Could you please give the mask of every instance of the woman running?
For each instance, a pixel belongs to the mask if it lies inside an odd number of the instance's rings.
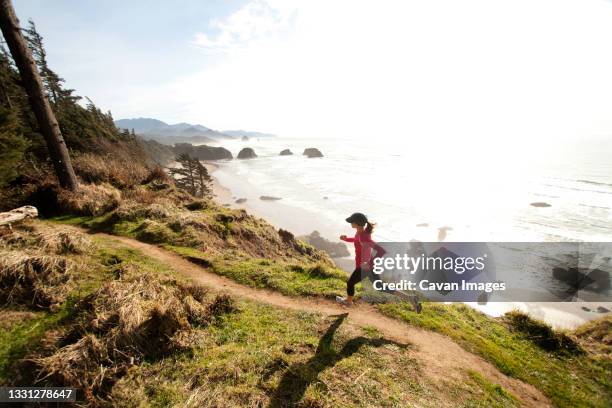
[[[378,279],[372,272],[372,263],[374,258],[381,257],[385,254],[385,250],[371,239],[371,235],[375,224],[369,221],[365,215],[361,213],[355,213],[346,219],[356,231],[355,236],[351,238],[344,235],[339,236],[342,241],[354,243],[355,251],[355,260],[356,266],[347,283],[347,297],[336,296],[336,300],[340,303],[347,305],[352,305],[355,292],[355,285],[363,280],[366,276],[373,282]],[[377,252],[372,257],[372,250]]]
[[[372,240],[371,235],[375,224],[369,221],[365,215],[361,213],[354,213],[345,220],[356,230],[355,236],[351,238],[344,235],[339,236],[342,241],[354,243],[355,249],[355,260],[356,266],[347,283],[347,297],[336,296],[336,300],[340,303],[349,306],[353,305],[356,284],[360,282],[367,276],[370,281],[374,282],[381,279],[372,272],[374,258],[382,257],[386,252],[382,247]],[[390,290],[383,290],[384,292],[393,294],[401,297],[409,301],[417,313],[421,313],[422,307],[416,295],[409,295],[402,292]],[[371,256],[374,249],[375,255]]]

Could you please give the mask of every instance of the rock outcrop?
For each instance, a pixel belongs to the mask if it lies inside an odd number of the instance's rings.
[[[174,151],[176,155],[182,154],[186,154],[199,160],[217,160],[232,159],[233,157],[230,151],[222,147],[215,147],[203,145],[194,146],[188,143],[178,143],[174,145]]]
[[[323,155],[321,151],[319,149],[315,148],[306,148],[303,153],[303,155],[307,156],[308,158],[312,158],[323,157]]]
[[[293,154],[290,150],[291,149],[285,149],[280,152],[280,156],[294,155]]]
[[[318,231],[313,231],[310,235],[302,236],[298,238],[308,243],[315,248],[324,251],[329,254],[330,257],[334,258],[345,257],[350,255],[350,254],[345,244],[341,242],[333,242],[326,239],[322,237]]]
[[[252,148],[243,148],[238,154],[237,158],[240,159],[245,159],[256,158],[257,156]]]

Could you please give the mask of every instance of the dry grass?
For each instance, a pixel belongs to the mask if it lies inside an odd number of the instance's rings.
[[[40,249],[46,252],[52,252],[56,254],[84,254],[89,252],[92,248],[92,244],[90,239],[82,234],[75,233],[74,231],[63,231],[50,232],[45,234],[40,237]]]
[[[174,184],[172,177],[170,177],[162,167],[156,166],[151,170],[147,176],[143,181],[144,184],[155,184],[160,186],[164,184],[166,185],[170,185]]]
[[[125,157],[117,157],[117,151],[112,154],[103,155],[88,153],[75,157],[74,162],[75,173],[86,183],[108,183],[121,189],[126,188],[140,184],[149,176],[149,170],[141,163]]]
[[[612,358],[612,315],[609,314],[600,319],[594,320],[584,324],[574,331],[575,336],[577,337],[583,346],[593,353],[605,355],[609,358]]]
[[[39,253],[48,254],[64,255],[69,254],[85,254],[91,251],[93,246],[91,240],[86,235],[76,232],[73,228],[59,226],[52,228],[40,228],[28,223],[22,223],[11,230],[7,230],[0,238],[0,245],[6,249],[13,250],[17,250],[24,249],[30,251],[35,250]]]
[[[75,258],[70,260],[65,255],[79,255],[89,253],[94,249],[91,240],[86,236],[66,227],[46,228],[37,223],[22,223],[0,237],[0,303],[23,305],[36,309],[52,309],[64,301],[71,287],[71,280],[70,271],[75,268]]]
[[[150,219],[163,220],[169,218],[174,207],[175,206],[166,206],[155,203],[147,205],[142,205],[132,202],[126,201],[119,206],[113,214],[113,221],[134,221],[140,219]]]
[[[158,196],[156,192],[144,186],[135,186],[134,188],[122,191],[122,198],[126,201],[131,202],[134,204],[138,203],[139,204],[149,205],[154,203],[158,200]]]
[[[0,259],[0,304],[15,304],[24,305],[36,309],[47,309],[52,308],[65,300],[70,286],[70,276],[68,272],[71,267],[71,263],[63,257],[48,255],[31,255],[21,252],[3,253]]]
[[[60,190],[57,197],[60,210],[64,213],[91,216],[98,216],[113,210],[121,203],[121,194],[117,189],[108,184],[81,184],[77,192],[71,192],[67,190]]]
[[[204,333],[194,329],[208,324],[218,316],[234,311],[233,301],[227,296],[210,297],[203,288],[171,280],[162,282],[158,276],[142,274],[131,279],[109,282],[95,293],[87,297],[76,306],[77,315],[73,329],[57,342],[58,347],[53,354],[44,356],[31,356],[29,360],[33,363],[39,382],[46,382],[56,385],[71,386],[84,389],[91,402],[96,398],[104,398],[116,380],[128,372],[129,367],[145,360],[155,360],[176,352],[190,349]]]

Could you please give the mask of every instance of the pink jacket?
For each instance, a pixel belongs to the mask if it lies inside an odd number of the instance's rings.
[[[367,263],[371,267],[373,257],[372,254],[372,248],[376,251],[375,257],[382,257],[386,252],[383,248],[373,241],[370,234],[365,231],[361,233],[357,232],[354,237],[348,237],[343,241],[354,243],[356,268],[361,267],[363,263]]]

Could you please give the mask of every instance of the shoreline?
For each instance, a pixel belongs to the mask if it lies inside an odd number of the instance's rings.
[[[336,241],[339,235],[344,234],[350,235],[351,231],[344,221],[344,217],[339,221],[326,218],[320,214],[288,204],[283,197],[268,199],[261,199],[262,196],[271,196],[266,191],[258,191],[258,187],[232,175],[231,171],[225,171],[223,162],[201,161],[206,167],[213,181],[212,186],[213,198],[218,204],[230,208],[247,210],[251,214],[265,220],[276,228],[281,228],[290,232],[297,236],[308,235],[317,230],[321,236],[329,240]],[[236,199],[247,199],[240,203],[236,203]]]
[[[232,185],[223,185],[219,179],[222,164],[209,161],[203,161],[212,179],[212,186],[213,200],[219,204],[229,208],[238,209],[243,209],[255,216],[263,219],[275,227],[285,229],[299,236],[309,234],[316,229],[326,238],[333,239],[334,235],[331,229],[318,228],[315,224],[308,228],[304,224],[304,219],[316,219],[316,214],[311,214],[305,210],[286,205],[278,201],[267,201],[259,200],[254,202],[253,198],[241,203],[236,203],[235,200],[239,198],[232,190]],[[491,302],[485,305],[473,303],[466,303],[472,307],[492,317],[498,317],[511,310],[520,310],[527,313],[533,317],[544,321],[558,329],[573,329],[587,322],[604,316],[612,311],[612,302]],[[333,258],[338,267],[350,273],[353,269],[353,256],[345,258]],[[597,312],[598,307],[604,307],[609,312]],[[353,247],[347,246],[351,252]]]
[[[231,200],[232,196],[231,191],[226,187],[222,185],[214,174],[219,168],[219,164],[209,161],[201,161],[206,168],[212,180],[212,190],[213,200],[222,205],[229,204]]]
[[[239,197],[235,196],[231,189],[221,183],[215,173],[219,171],[222,166],[218,163],[207,161],[202,161],[212,179],[212,192],[214,201],[223,206],[234,209],[244,209],[250,214],[264,220],[278,229],[284,229],[289,231],[297,237],[310,234],[314,231],[320,232],[322,236],[328,239],[332,239],[333,235],[326,229],[326,235],[322,229],[314,227],[308,231],[308,228],[304,227],[300,230],[295,230],[295,222],[299,221],[299,217],[295,217],[297,212],[306,213],[306,212],[283,204],[276,201],[268,201],[260,200],[262,204],[269,207],[271,205],[277,209],[282,208],[282,210],[277,212],[276,217],[270,216],[270,212],[262,211],[256,206],[252,205],[253,200],[240,203],[235,202]],[[339,258],[332,258],[337,267],[349,273],[353,271],[354,267],[353,248],[347,244],[347,249],[351,252],[351,256]],[[291,218],[294,222],[288,222]]]

